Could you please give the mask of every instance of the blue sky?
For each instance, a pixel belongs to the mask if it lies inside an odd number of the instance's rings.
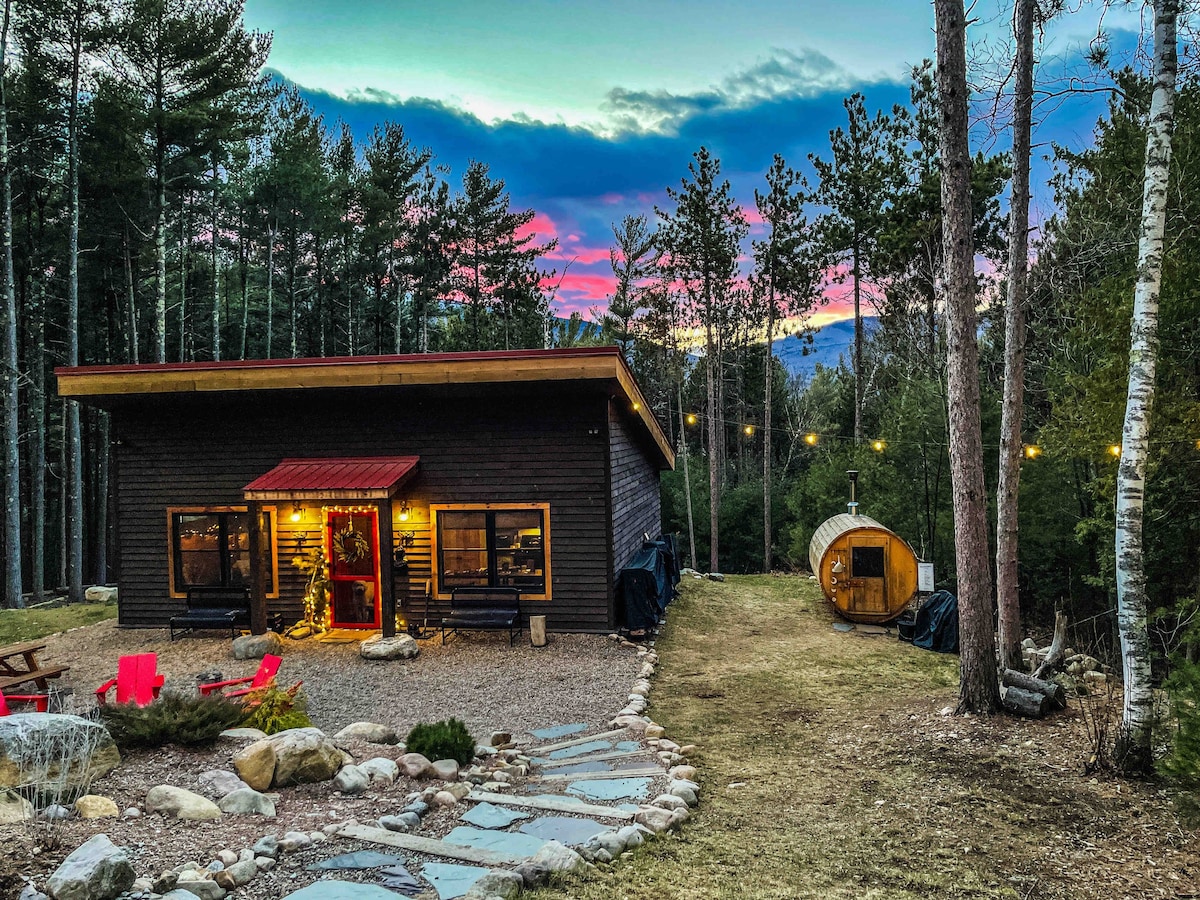
[[[536,208],[538,235],[561,242],[553,266],[571,265],[557,304],[561,312],[601,305],[612,280],[607,258],[611,223],[630,213],[650,213],[685,173],[691,153],[704,143],[719,156],[739,198],[748,205],[774,152],[805,169],[808,153],[826,154],[829,130],[844,122],[843,96],[860,89],[872,106],[888,109],[907,100],[909,67],[934,54],[932,10],[927,0],[847,0],[838,3],[789,0],[616,2],[446,0],[438,3],[247,0],[247,24],[274,33],[270,68],[299,87],[329,125],[344,119],[361,139],[383,120],[399,121],[415,144],[429,146],[457,178],[470,158],[482,160],[508,185],[516,205]],[[1046,71],[1081,71],[1080,52],[1096,32],[1095,12],[1056,22],[1043,37]],[[1048,109],[1038,139],[1083,147],[1105,102],[1097,94]],[[1009,14],[997,0],[977,0],[975,43],[1003,58]],[[1107,28],[1138,30],[1137,8],[1108,15]],[[1134,41],[1127,33],[1117,43],[1128,48]],[[1040,212],[1050,212],[1043,192]]]

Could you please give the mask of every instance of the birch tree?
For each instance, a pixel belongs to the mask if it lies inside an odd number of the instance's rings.
[[[1176,38],[1179,0],[1154,0],[1153,90],[1147,128],[1142,204],[1133,310],[1131,323],[1128,384],[1116,494],[1115,540],[1118,617],[1124,683],[1122,721],[1115,748],[1115,760],[1126,773],[1148,774],[1152,769],[1153,694],[1146,572],[1143,539],[1146,469],[1158,347],[1159,298],[1161,289],[1168,186],[1174,125],[1177,64]]]
[[[0,382],[3,386],[4,469],[4,544],[5,552],[4,605],[8,608],[24,608],[21,573],[20,463],[19,448],[17,322],[13,252],[12,184],[10,161],[8,115],[8,44],[12,13],[12,0],[5,0],[0,35],[0,176],[2,182],[3,282],[3,375]]]
[[[1014,19],[1015,55],[1013,75],[1014,97],[1012,132],[1012,162],[1007,290],[1005,313],[1004,379],[997,500],[997,524],[996,577],[1000,663],[1007,668],[1020,668],[1020,604],[1018,578],[1018,498],[1022,449],[1022,427],[1024,392],[1025,307],[1027,300],[1030,177],[1034,52],[1034,20],[1037,10],[1037,0],[1015,0]]]
[[[950,451],[958,586],[961,672],[959,711],[991,714],[1000,706],[992,618],[993,603],[989,559],[986,491],[984,482],[978,361],[971,176],[972,162],[969,146],[968,95],[966,75],[966,20],[962,0],[935,0],[940,147],[942,164],[943,250],[943,289],[945,293],[948,329],[947,389],[949,401]]]

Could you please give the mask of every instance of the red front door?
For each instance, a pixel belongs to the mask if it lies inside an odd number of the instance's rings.
[[[331,510],[326,515],[326,543],[332,589],[332,626],[337,627],[360,628],[378,628],[380,623],[377,513],[373,511],[340,512]]]

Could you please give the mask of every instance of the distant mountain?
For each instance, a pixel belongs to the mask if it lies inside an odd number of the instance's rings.
[[[790,373],[810,377],[818,364],[827,367],[836,367],[843,356],[848,366],[853,352],[854,324],[852,318],[828,324],[811,335],[811,345],[807,339],[792,335],[773,341],[773,351]],[[863,317],[864,333],[869,334],[878,326],[878,317]]]

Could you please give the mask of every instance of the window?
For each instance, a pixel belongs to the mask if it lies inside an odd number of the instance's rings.
[[[501,507],[484,505],[432,507],[436,523],[436,546],[437,586],[439,595],[448,595],[456,587],[518,587],[525,599],[548,599],[548,504],[531,504],[522,506]]]
[[[851,578],[885,578],[885,552],[883,547],[872,547],[852,546],[851,551]]]
[[[245,508],[213,507],[168,510],[171,591],[174,596],[184,596],[189,587],[250,585],[249,521]],[[264,575],[268,596],[276,596],[277,570],[274,536],[274,509],[265,509],[266,529],[264,537],[271,554]]]

